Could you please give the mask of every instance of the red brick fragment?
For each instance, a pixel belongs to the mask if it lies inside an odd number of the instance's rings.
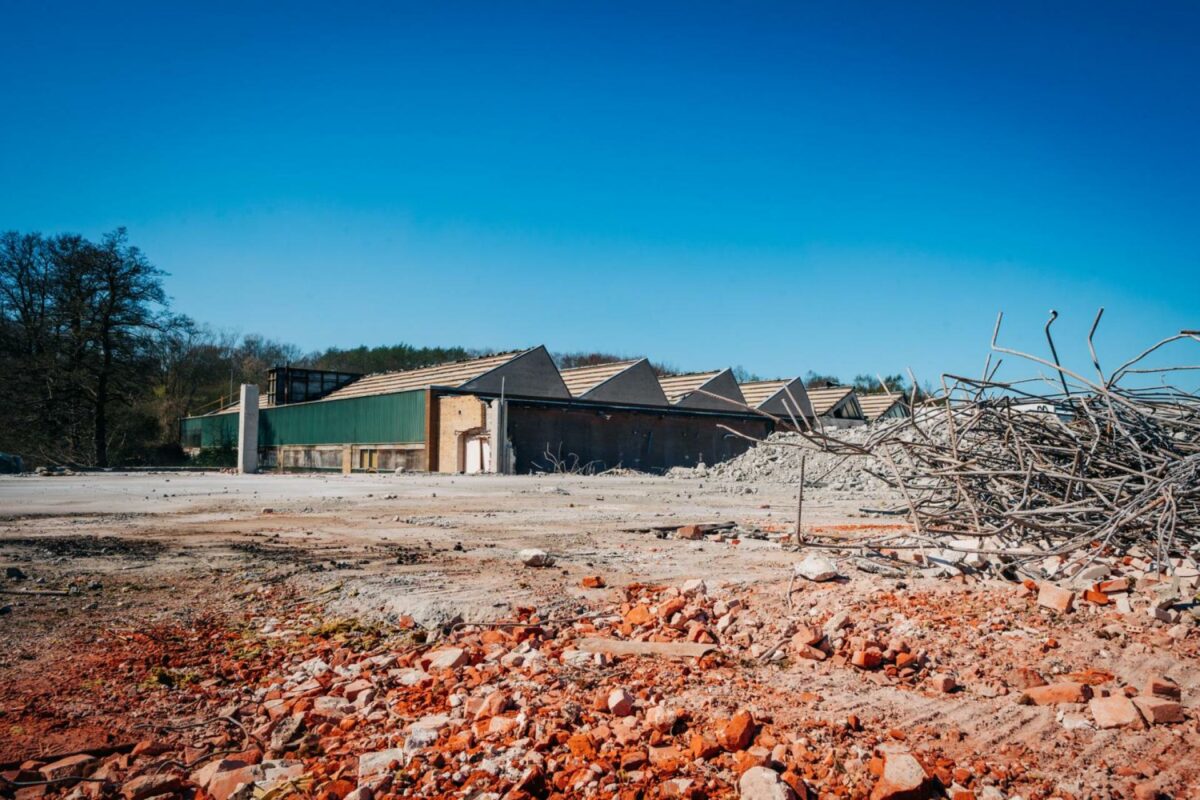
[[[1008,674],[1008,684],[1016,688],[1025,689],[1047,685],[1046,681],[1038,671],[1028,667],[1019,667]]]
[[[1141,720],[1137,709],[1130,699],[1121,694],[1104,697],[1095,697],[1089,703],[1089,708],[1097,727],[1103,729],[1121,727],[1135,727],[1140,725]]]
[[[876,648],[868,648],[864,650],[858,650],[853,653],[851,659],[852,665],[861,669],[876,669],[880,664],[882,660],[882,654]]]
[[[885,754],[881,777],[872,790],[869,800],[922,800],[931,796],[933,788],[931,779],[920,763],[911,754],[903,753]]]
[[[1092,697],[1092,688],[1086,684],[1075,682],[1063,682],[1042,686],[1028,687],[1019,698],[1018,702],[1025,705],[1052,705],[1066,703],[1085,703]]]
[[[1182,705],[1178,702],[1155,696],[1139,696],[1132,699],[1133,704],[1149,725],[1184,722]]]
[[[1037,599],[1038,606],[1047,608],[1060,613],[1067,613],[1073,609],[1074,599],[1074,593],[1050,583],[1041,583]]]
[[[625,621],[630,624],[636,626],[644,625],[652,621],[654,618],[647,606],[643,604],[639,604],[626,613],[624,617]]]
[[[1172,680],[1163,676],[1152,676],[1148,680],[1142,694],[1164,698],[1169,700],[1180,701],[1182,698],[1180,687]]]
[[[756,726],[754,719],[749,711],[743,710],[734,715],[723,727],[721,733],[721,744],[726,750],[733,751],[744,750],[749,746],[753,739]]]

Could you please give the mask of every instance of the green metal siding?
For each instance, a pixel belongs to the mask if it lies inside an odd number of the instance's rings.
[[[259,447],[271,447],[285,445],[417,443],[423,443],[425,436],[425,391],[419,390],[393,394],[295,404],[261,410],[259,418]]]
[[[205,449],[236,447],[238,432],[238,414],[234,412],[225,414],[185,418],[181,422],[181,444],[185,447],[197,447]]]

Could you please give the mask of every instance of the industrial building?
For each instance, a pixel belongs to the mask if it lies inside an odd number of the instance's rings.
[[[851,386],[827,386],[822,388],[807,388],[807,395],[812,407],[814,416],[822,427],[833,428],[843,428],[864,425],[867,421],[860,406],[858,397]]]
[[[405,470],[456,473],[553,471],[566,468],[596,471],[620,467],[660,473],[672,467],[721,462],[744,451],[750,442],[730,431],[757,438],[771,434],[775,421],[747,407],[730,370],[659,379],[645,359],[559,371],[543,345],[532,349],[413,370],[362,376],[283,367],[270,370],[267,393],[260,398],[257,386],[244,386],[238,405],[181,420],[181,441],[186,450],[237,448],[242,469],[373,471]]]

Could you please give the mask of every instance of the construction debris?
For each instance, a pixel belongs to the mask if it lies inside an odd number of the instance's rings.
[[[822,582],[834,579],[838,576],[838,570],[834,562],[824,556],[809,554],[805,559],[793,565],[794,575],[816,582]]]
[[[1103,577],[1110,567],[1135,567],[1142,577],[1169,576],[1194,588],[1200,568],[1200,395],[1173,387],[1168,380],[1174,371],[1192,367],[1141,367],[1145,359],[1173,342],[1200,341],[1200,332],[1188,331],[1164,339],[1105,376],[1093,345],[1099,314],[1088,338],[1097,377],[1090,379],[1048,360],[998,346],[999,318],[992,349],[1050,369],[1051,377],[1001,381],[995,377],[999,365],[986,367],[982,379],[946,376],[944,393],[920,405],[910,418],[852,435],[810,429],[764,443],[769,450],[802,448],[858,465],[860,471],[886,482],[901,495],[913,529],[909,532],[854,541],[810,539],[806,545],[848,546],[861,552],[915,550],[942,575],[957,575],[970,568],[1012,578],[1022,574],[1056,579]],[[1045,603],[1068,612],[1073,598],[1044,587]],[[1180,597],[1166,597],[1154,613],[1169,619]],[[1084,598],[1102,602],[1099,589]]]

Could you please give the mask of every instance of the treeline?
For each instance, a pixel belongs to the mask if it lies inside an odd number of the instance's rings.
[[[413,368],[482,355],[481,351],[458,347],[419,348],[404,344],[307,353],[295,345],[258,336],[218,332],[172,310],[162,282],[165,275],[119,229],[94,242],[73,234],[46,236],[36,233],[7,232],[0,235],[0,452],[19,455],[28,467],[46,464],[92,467],[176,464],[185,460],[178,444],[178,420],[185,415],[210,412],[232,402],[241,383],[265,384],[268,369],[283,364],[365,373]]]
[[[843,383],[837,376],[820,374],[809,370],[805,376],[805,385],[809,388],[850,385],[859,393],[866,394],[899,393],[911,397],[913,386],[906,376],[899,374],[877,376],[862,374],[856,375],[849,384]],[[927,397],[930,391],[928,386],[917,386],[917,400]]]

